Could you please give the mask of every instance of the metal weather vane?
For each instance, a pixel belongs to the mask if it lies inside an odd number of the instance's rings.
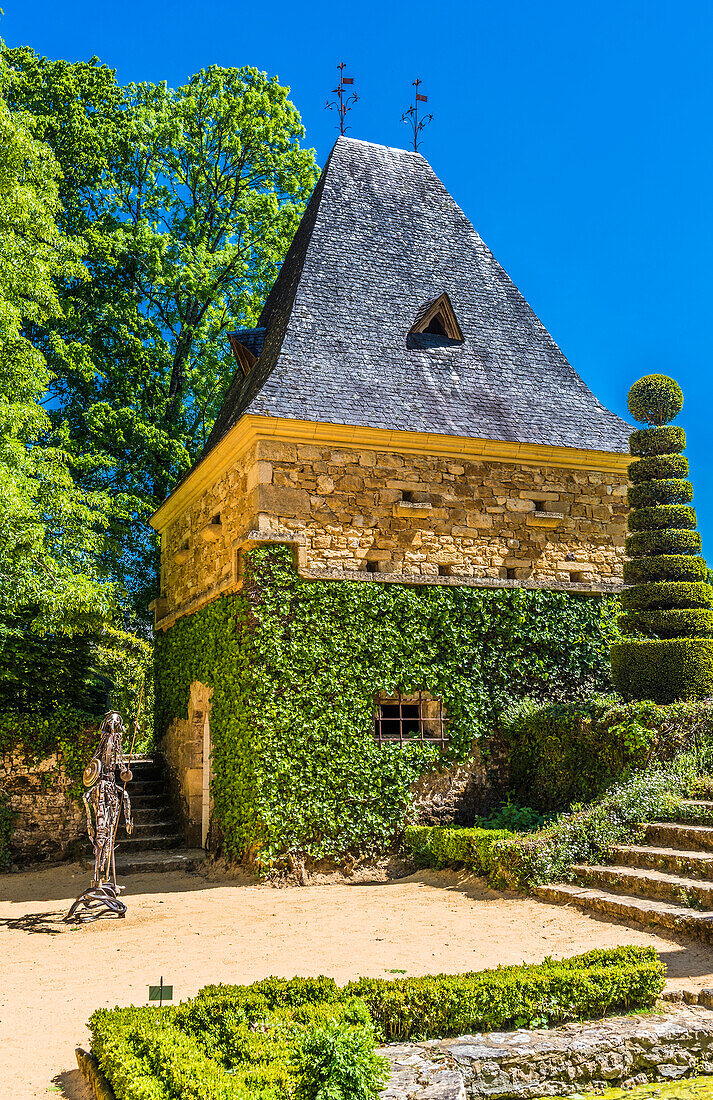
[[[84,773],[83,782],[87,789],[83,797],[86,811],[88,832],[94,848],[94,870],[91,884],[73,903],[64,919],[69,923],[86,923],[105,915],[124,918],[127,908],[118,895],[122,887],[117,885],[115,863],[115,840],[122,809],[127,833],[131,834],[133,827],[130,801],[126,786],[132,780],[131,758],[139,726],[139,715],[143,693],[142,684],[129,759],[124,757],[123,746],[124,725],[120,715],[113,711],[108,712],[101,725],[99,745]],[[116,782],[116,768],[123,786]]]
[[[420,141],[419,136],[424,128],[433,120],[433,115],[429,113],[423,116],[419,120],[419,103],[427,103],[428,97],[419,92],[419,88],[423,81],[418,78],[412,82],[415,89],[415,100],[402,115],[402,121],[409,124],[412,128],[413,142],[413,150],[418,153]]]
[[[344,135],[349,127],[345,127],[345,117],[359,99],[355,91],[350,94],[345,94],[345,86],[352,86],[354,82],[353,78],[344,76],[344,70],[347,65],[343,62],[337,66],[340,76],[338,87],[333,90],[333,94],[337,97],[336,100],[326,102],[325,108],[338,111],[340,130],[340,134]]]

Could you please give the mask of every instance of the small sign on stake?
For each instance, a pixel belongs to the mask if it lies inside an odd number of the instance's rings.
[[[160,1007],[164,1000],[173,1001],[173,985],[164,985],[162,976],[161,976],[159,985],[148,985],[149,994],[148,997],[149,1002],[153,1002],[158,1001]]]

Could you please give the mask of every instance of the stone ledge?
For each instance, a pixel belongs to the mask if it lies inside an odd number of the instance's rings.
[[[474,1034],[453,1039],[389,1045],[380,1050],[392,1064],[392,1077],[381,1095],[384,1100],[456,1100],[464,1096],[504,1100],[511,1097],[527,1100],[537,1097],[567,1095],[580,1091],[633,1085],[713,1073],[713,1012],[702,1007],[686,1007],[661,1014],[606,1018],[595,1022],[571,1023],[549,1030],[536,1029]]]
[[[89,1089],[94,1100],[116,1100],[115,1093],[101,1071],[95,1056],[78,1047],[75,1052],[79,1069]]]

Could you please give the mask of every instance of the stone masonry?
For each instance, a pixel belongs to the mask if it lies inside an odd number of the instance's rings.
[[[628,1087],[652,1081],[673,1080],[713,1072],[713,1012],[699,1007],[686,1007],[660,1015],[605,1018],[600,1021],[568,1024],[551,1030],[524,1030],[472,1035],[451,1039],[389,1045],[381,1049],[391,1064],[391,1079],[381,1095],[382,1100],[469,1100],[482,1097],[491,1100],[529,1100],[536,1097],[571,1095],[585,1090]]]
[[[13,824],[10,844],[12,857],[21,860],[61,859],[67,855],[72,845],[86,835],[86,819],[84,811],[68,794],[73,782],[65,773],[55,754],[40,762],[27,760],[21,752],[0,755],[0,790],[9,794],[11,810],[17,815]]]
[[[315,579],[351,578],[365,581],[541,587],[586,591],[617,589],[621,583],[626,521],[626,477],[621,473],[489,461],[456,461],[451,457],[260,440],[177,517],[162,534],[162,598],[157,609],[157,622],[187,613],[240,584],[240,552],[262,542],[291,542],[296,549],[300,574]]]

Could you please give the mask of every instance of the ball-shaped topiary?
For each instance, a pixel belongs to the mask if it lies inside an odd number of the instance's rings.
[[[633,384],[628,395],[628,409],[635,419],[648,424],[659,426],[664,425],[676,417],[683,407],[683,394],[679,385],[672,379],[662,374],[651,374],[643,377]]]
[[[630,437],[630,453],[639,459],[630,465],[628,536],[625,549],[631,560],[625,563],[624,578],[628,586],[622,597],[623,614],[618,622],[625,639],[612,645],[612,674],[616,686],[625,696],[664,703],[713,693],[713,589],[706,581],[707,571],[696,526],[696,513],[689,503],[693,495],[686,459],[679,453],[685,448],[685,434],[682,428],[665,424],[682,409],[683,396],[676,382],[662,375],[649,375],[635,383],[629,393],[629,409],[636,418],[654,426],[636,431]]]

